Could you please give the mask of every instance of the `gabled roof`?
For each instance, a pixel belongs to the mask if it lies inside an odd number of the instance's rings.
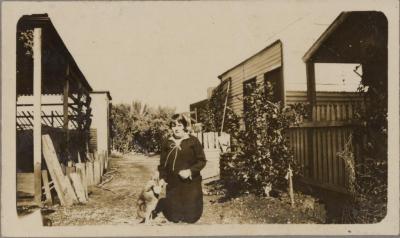
[[[326,48],[330,49],[331,53],[336,50],[338,55],[339,50],[334,48],[341,48],[345,47],[349,55],[341,55],[335,56],[340,58],[349,60],[352,54],[354,59],[360,60],[360,58],[365,58],[368,56],[361,50],[368,48],[376,50],[377,49],[386,47],[387,41],[387,20],[385,16],[382,12],[372,11],[347,11],[340,14],[319,37],[307,51],[302,58],[304,62],[309,61],[318,54],[319,51],[323,50],[327,51]],[[337,45],[341,43],[344,45]]]
[[[331,21],[338,15],[330,11],[329,13],[322,12],[315,14],[316,13],[301,16],[275,34],[266,39],[266,44],[267,46],[253,55],[218,76],[220,79],[228,73],[239,66],[240,66],[251,60],[257,56],[269,50],[273,46],[277,44],[282,44],[283,60],[289,60],[292,62],[284,62],[284,65],[293,64],[293,61],[299,61],[298,63],[302,62],[301,58],[304,53],[328,26]],[[293,70],[292,66],[291,66],[283,70]]]

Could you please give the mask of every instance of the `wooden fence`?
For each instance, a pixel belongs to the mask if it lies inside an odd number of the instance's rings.
[[[202,132],[200,133],[196,133],[195,135],[199,140],[203,147],[207,161],[206,167],[201,171],[203,179],[208,179],[217,178],[219,175],[219,171],[220,149],[218,143],[218,132]]]
[[[47,170],[42,170],[42,175],[43,185],[42,189],[45,196],[45,204],[52,204],[53,200],[51,190],[55,190],[56,193],[61,205],[66,206],[79,203],[86,203],[88,200],[88,186],[97,185],[107,181],[103,181],[103,175],[108,169],[109,160],[108,153],[104,152],[98,153],[96,152],[87,154],[88,158],[87,162],[70,163],[66,166],[59,162],[59,158],[53,143],[49,135],[42,135],[43,145],[43,157],[46,163]],[[33,204],[35,177],[34,179],[33,173],[22,173],[18,172],[17,175],[16,185],[17,191],[17,206],[25,206]]]
[[[311,120],[300,125],[289,129],[286,134],[290,142],[290,146],[299,165],[302,178],[304,182],[324,188],[339,192],[347,193],[347,185],[348,177],[345,168],[344,161],[337,156],[339,152],[343,151],[346,143],[350,139],[355,127],[360,125],[354,119],[357,108],[363,105],[358,101],[351,102],[319,103],[312,108],[312,116]],[[360,144],[352,140],[353,146],[353,152],[357,158],[360,154]]]

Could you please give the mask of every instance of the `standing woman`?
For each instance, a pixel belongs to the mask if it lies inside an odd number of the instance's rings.
[[[188,134],[188,122],[182,114],[174,114],[170,126],[172,132],[172,136],[162,143],[161,149],[160,164],[158,167],[160,178],[165,180],[167,184],[166,191],[166,196],[163,207],[164,216],[170,221],[175,222],[195,223],[201,217],[203,209],[202,179],[200,172],[205,166],[206,162],[205,155],[202,146],[197,138]]]

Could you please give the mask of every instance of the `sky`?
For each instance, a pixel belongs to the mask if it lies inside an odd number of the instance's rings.
[[[312,1],[254,1],[250,3],[243,1],[187,2],[38,2],[15,4],[12,9],[14,16],[37,13],[48,13],[55,27],[83,73],[94,90],[109,90],[113,99],[113,103],[129,103],[133,100],[139,100],[154,106],[165,106],[174,107],[179,111],[189,111],[189,104],[206,98],[208,87],[216,86],[219,82],[217,76],[264,48],[274,35],[282,31],[301,19],[316,13],[322,14],[330,5],[328,0],[323,4]],[[333,9],[338,15],[341,11]],[[320,11],[315,11],[315,7],[319,7]]]

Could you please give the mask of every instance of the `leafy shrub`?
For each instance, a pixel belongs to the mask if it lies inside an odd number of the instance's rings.
[[[304,105],[292,105],[284,107],[278,102],[273,104],[272,99],[272,95],[266,95],[264,91],[263,87],[257,86],[250,95],[244,97],[244,102],[247,106],[244,114],[245,130],[237,130],[231,136],[236,142],[236,148],[231,152],[222,154],[220,162],[221,178],[229,191],[233,193],[238,192],[248,192],[256,194],[262,194],[265,186],[270,183],[276,187],[281,187],[287,184],[285,177],[290,163],[296,174],[296,164],[283,131],[292,125],[298,123],[302,120],[305,113],[305,109]]]

